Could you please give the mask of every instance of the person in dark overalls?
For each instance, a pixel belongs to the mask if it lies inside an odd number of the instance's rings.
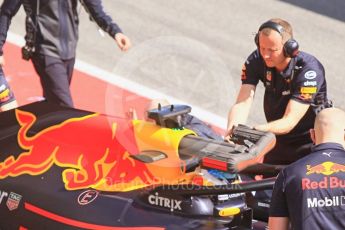
[[[26,15],[26,44],[22,50],[23,58],[27,60],[31,59],[33,63],[34,67],[40,78],[41,85],[43,89],[43,95],[47,101],[64,106],[73,107],[73,101],[71,96],[70,87],[75,61],[78,36],[78,27],[79,23],[78,14],[78,0],[4,0],[1,6],[0,13],[0,57],[3,53],[2,48],[5,42],[10,23],[13,16],[18,12],[19,8],[23,5]],[[114,39],[120,50],[127,51],[131,45],[129,38],[123,34],[118,25],[104,12],[101,0],[79,0],[92,19],[99,27],[110,35]]]
[[[316,117],[314,130],[311,133],[315,145],[307,156],[284,168],[279,174],[274,187],[270,208],[269,227],[270,230],[289,230],[289,223],[293,229],[305,230],[326,229],[345,229],[345,144],[344,140],[345,118],[345,114],[342,110],[334,108],[325,108]]]

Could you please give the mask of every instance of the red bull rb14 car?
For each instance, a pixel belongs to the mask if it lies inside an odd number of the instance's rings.
[[[0,114],[0,230],[49,229],[102,229],[106,230],[139,229],[264,229],[265,223],[253,221],[253,211],[247,204],[247,192],[272,188],[274,180],[268,179],[260,181],[246,182],[241,181],[240,173],[253,170],[254,166],[275,143],[274,135],[257,131],[244,127],[237,127],[233,134],[233,144],[198,137],[192,130],[184,129],[179,122],[181,115],[190,112],[191,107],[180,105],[162,107],[149,111],[149,117],[156,122],[133,120],[53,105],[46,102],[37,102]]]

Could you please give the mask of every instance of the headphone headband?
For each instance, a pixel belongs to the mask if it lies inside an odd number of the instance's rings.
[[[259,31],[259,32],[266,28],[269,28],[274,30],[281,34],[285,31],[284,30],[283,26],[282,26],[279,24],[272,21],[268,21],[264,23],[260,26]]]
[[[255,36],[254,40],[258,48],[259,48],[259,32],[266,28],[269,28],[276,31],[283,37],[283,33],[285,30],[283,26],[275,22],[271,21],[266,21],[268,22],[263,23],[260,27],[257,34]],[[299,51],[299,45],[297,41],[292,38],[289,38],[284,44],[284,55],[287,57],[296,57]]]

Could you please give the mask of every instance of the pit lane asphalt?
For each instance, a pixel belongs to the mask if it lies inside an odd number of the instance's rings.
[[[344,41],[345,35],[345,17],[343,11],[345,7],[345,0],[286,0],[282,1],[274,0],[171,0],[103,0],[105,9],[115,20],[132,40],[134,46],[127,54],[121,53],[117,48],[113,40],[107,36],[103,37],[98,33],[95,24],[90,22],[84,10],[80,10],[81,26],[77,58],[110,72],[115,73],[136,82],[226,118],[229,107],[233,104],[240,84],[240,73],[242,65],[249,54],[256,48],[253,41],[254,35],[261,23],[273,17],[282,17],[291,23],[294,29],[295,37],[300,44],[301,50],[314,54],[325,66],[330,98],[334,100],[336,106],[345,109],[344,91],[345,87],[344,77],[345,49]],[[263,87],[259,86],[248,123],[253,124],[264,121],[264,117],[262,109],[262,99]],[[11,32],[24,35],[24,18],[22,10],[13,20],[10,28]]]

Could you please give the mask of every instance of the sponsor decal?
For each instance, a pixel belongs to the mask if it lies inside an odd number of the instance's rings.
[[[300,93],[305,94],[315,94],[317,91],[317,87],[301,87]]]
[[[10,91],[11,90],[7,89],[6,90],[0,93],[0,102],[3,102],[8,100],[10,96]]]
[[[144,163],[132,159],[129,154],[139,152],[136,142],[134,130],[134,126],[126,120],[106,117],[96,113],[87,115],[82,117],[71,118],[66,120],[61,123],[48,127],[33,135],[28,134],[29,128],[36,123],[36,116],[30,112],[22,111],[17,109],[15,112],[18,123],[20,127],[17,138],[18,143],[23,151],[19,157],[10,156],[0,163],[0,180],[10,176],[15,177],[25,174],[36,176],[44,173],[50,169],[54,164],[64,169],[62,173],[62,177],[66,190],[73,190],[93,188],[99,188],[108,191],[121,191],[134,188],[144,187],[154,181],[155,177],[150,171]],[[128,144],[124,145],[120,140],[126,140]],[[103,127],[98,129],[93,129],[94,126]],[[103,138],[89,138],[101,136]]]
[[[258,206],[260,207],[269,208],[270,206],[270,204],[261,202],[258,202]]]
[[[310,94],[305,93],[303,94],[302,94],[298,97],[303,100],[308,100],[312,99],[312,95]]]
[[[317,74],[315,71],[311,70],[312,71],[307,71],[304,76],[306,79],[311,80],[316,78]]]
[[[78,203],[81,205],[85,205],[89,204],[95,200],[98,196],[99,192],[95,190],[88,190],[86,191],[85,191],[78,196]]]
[[[325,189],[344,188],[345,188],[345,180],[339,178],[334,176],[330,176],[332,177],[322,177],[324,178],[320,181],[315,181],[308,178],[302,178],[301,182],[302,186],[302,190],[308,190]]]
[[[0,87],[0,92],[4,91],[6,89],[6,85],[4,84],[3,83]]]
[[[331,157],[332,152],[326,153],[327,152],[323,152],[322,154],[327,156],[330,157]]]
[[[246,80],[247,79],[246,72],[246,67],[244,64],[242,67],[241,80]]]
[[[226,194],[218,195],[218,200],[228,200],[234,198],[240,197],[244,194],[242,193],[238,193],[236,194]]]
[[[12,191],[9,195],[7,200],[6,205],[10,211],[12,211],[18,208],[20,202],[22,198],[22,196],[13,192]]]
[[[308,208],[315,208],[332,207],[341,206],[345,205],[345,196],[335,196],[328,198],[329,197],[319,198],[307,198],[307,204]]]
[[[304,81],[304,86],[316,86],[317,85],[317,81],[306,81],[305,83]]]
[[[169,208],[172,212],[175,210],[182,210],[181,207],[181,202],[183,201],[172,199],[167,198],[163,197],[160,197],[158,193],[155,193],[155,195],[150,195],[148,198],[148,202],[152,205],[159,206],[165,208]]]
[[[322,174],[327,176],[336,173],[341,172],[345,172],[345,165],[343,165],[336,163],[328,161],[314,166],[308,165],[306,166],[307,170],[306,176],[307,175],[314,174]]]
[[[1,191],[0,189],[0,205],[4,199],[4,198],[8,197],[8,193],[4,191]]]

